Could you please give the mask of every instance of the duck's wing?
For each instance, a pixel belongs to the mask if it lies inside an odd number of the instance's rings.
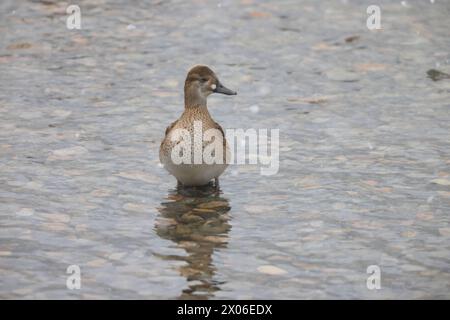
[[[165,137],[167,137],[167,135],[170,131],[176,124],[179,120],[175,120],[174,122],[169,125],[166,129],[165,133]]]
[[[221,126],[216,122],[214,122],[214,128],[219,130],[221,133],[223,137],[224,139],[225,137],[225,135],[223,130]]]
[[[223,139],[223,146],[224,150],[227,150],[227,144],[226,137],[224,131],[220,125],[216,122],[214,122],[214,128],[219,130],[221,132]]]
[[[165,133],[165,135],[160,145],[159,155],[160,159],[161,163],[166,150],[169,146],[167,144],[168,135],[172,128],[176,125],[179,120],[177,120],[173,122],[166,128]]]
[[[227,162],[230,158],[231,155],[229,147],[227,143],[226,138],[224,131],[220,125],[216,122],[214,122],[214,128],[220,131],[222,135],[223,139],[223,159],[224,163],[228,163]]]

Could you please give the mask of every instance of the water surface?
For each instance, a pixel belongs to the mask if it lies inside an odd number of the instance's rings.
[[[82,30],[68,30],[65,25],[67,3],[60,1],[3,1],[0,9],[0,297],[10,299],[164,298],[247,299],[450,298],[450,142],[450,80],[441,76],[429,78],[429,69],[450,74],[449,1],[378,1],[382,11],[382,31],[368,31],[366,24],[368,1],[193,1],[78,1],[82,11]],[[236,97],[217,96],[209,99],[210,113],[225,128],[280,128],[280,171],[274,176],[262,176],[258,166],[230,166],[221,179],[221,189],[176,190],[176,181],[159,166],[158,149],[166,127],[183,112],[183,80],[188,69],[198,62],[212,67],[225,85],[240,92]],[[82,290],[66,289],[67,266],[79,264],[82,274]],[[382,290],[368,290],[366,268],[378,264],[382,274]]]

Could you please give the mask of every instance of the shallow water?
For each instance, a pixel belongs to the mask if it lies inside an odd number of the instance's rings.
[[[368,1],[194,1],[148,1],[130,4],[126,1],[78,1],[82,11],[82,30],[66,30],[66,2],[3,0],[0,5],[0,298],[119,298],[268,298],[305,299],[340,298],[450,298],[450,79],[427,76],[429,69],[450,74],[450,1],[380,1],[382,31],[368,31],[366,24]],[[274,176],[262,176],[257,166],[230,166],[221,179],[221,189],[176,190],[176,181],[159,166],[158,149],[166,127],[180,115],[183,106],[182,87],[187,69],[198,62],[212,66],[225,85],[238,91],[237,97],[217,96],[209,99],[210,113],[225,128],[280,128],[280,171]],[[66,289],[67,266],[79,265],[83,276],[81,290]],[[381,270],[381,290],[367,290],[367,266],[378,265]]]

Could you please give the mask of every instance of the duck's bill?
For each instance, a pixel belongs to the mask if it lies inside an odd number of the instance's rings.
[[[224,86],[219,82],[213,92],[218,93],[229,95],[237,95],[237,92],[234,91],[229,89]]]

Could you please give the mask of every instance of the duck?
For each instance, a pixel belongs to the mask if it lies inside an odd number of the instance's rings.
[[[177,179],[177,187],[195,187],[209,185],[214,179],[214,186],[219,189],[219,176],[224,172],[228,165],[226,161],[217,161],[213,163],[206,163],[202,157],[201,162],[195,161],[186,163],[184,162],[174,161],[172,154],[175,148],[179,147],[183,136],[179,132],[186,132],[190,137],[189,141],[194,141],[199,138],[199,133],[196,131],[195,126],[201,124],[201,132],[205,132],[209,129],[214,129],[222,139],[224,160],[230,153],[223,129],[212,117],[208,110],[207,103],[207,99],[209,95],[217,93],[227,95],[237,95],[237,92],[229,89],[222,84],[211,68],[205,65],[196,65],[189,70],[186,77],[184,87],[184,110],[180,117],[166,128],[164,137],[161,143],[159,153],[159,158],[161,163],[166,170]],[[200,138],[202,155],[208,144],[204,141],[203,134]],[[195,157],[194,152],[195,146],[191,151],[191,159]]]

